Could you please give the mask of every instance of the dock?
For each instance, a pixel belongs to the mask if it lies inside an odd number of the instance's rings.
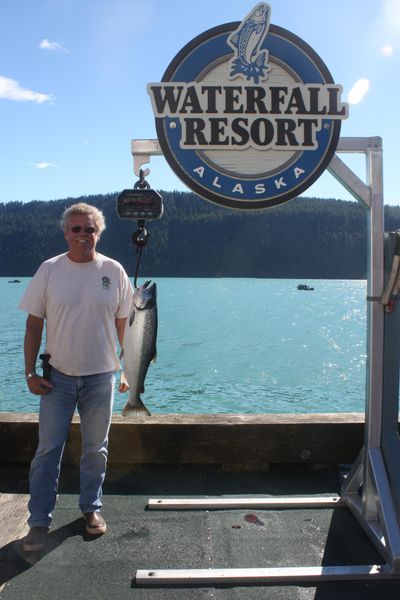
[[[385,577],[378,567],[385,562],[349,510],[337,501],[343,481],[362,444],[364,415],[159,415],[149,418],[123,420],[115,415],[111,428],[109,467],[104,487],[103,512],[108,524],[107,534],[97,537],[87,536],[78,506],[79,485],[78,462],[80,448],[78,419],[74,419],[64,457],[57,503],[47,544],[40,553],[25,553],[22,548],[22,539],[27,529],[28,471],[37,438],[37,415],[3,415],[0,420],[0,600],[19,600],[28,595],[34,599],[103,599],[167,600],[171,599],[262,600],[353,599],[355,595],[364,600],[394,598],[400,593],[400,579]],[[192,583],[190,574],[246,569],[264,573],[279,567],[295,574],[286,581],[260,580],[239,584],[219,580]],[[367,579],[329,581],[329,575],[337,565],[346,565],[351,575],[353,569],[375,569]],[[279,508],[269,504],[275,497],[310,498],[309,506]],[[184,569],[189,578],[184,582],[163,582],[156,576]],[[304,581],[299,570],[318,568],[327,575],[326,579]],[[324,508],[314,506],[312,499],[335,499]],[[154,504],[169,503],[175,502],[161,510],[154,509]],[[214,500],[213,508],[201,506]],[[225,500],[230,508],[217,506]]]

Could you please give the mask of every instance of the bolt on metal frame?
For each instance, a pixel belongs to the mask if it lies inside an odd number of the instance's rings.
[[[400,343],[390,339],[389,330],[396,331],[400,339],[400,318],[395,315],[397,327],[393,327],[380,300],[384,284],[384,223],[382,138],[341,137],[335,153],[327,169],[353,196],[367,211],[368,252],[367,307],[367,357],[364,444],[342,488],[340,497],[319,497],[215,499],[149,499],[148,508],[154,510],[183,509],[275,508],[326,507],[347,506],[351,511],[386,561],[383,565],[330,566],[256,569],[249,568],[152,570],[137,570],[136,583],[142,585],[183,585],[187,584],[212,585],[216,583],[243,584],[280,582],[364,579],[400,576],[400,475],[399,470],[400,440],[398,432],[398,388]],[[138,176],[143,165],[150,162],[150,156],[162,154],[158,140],[132,140],[131,149],[134,161],[134,172]],[[364,154],[366,158],[366,184],[339,158],[338,153]],[[390,356],[391,364],[385,369],[384,356]]]

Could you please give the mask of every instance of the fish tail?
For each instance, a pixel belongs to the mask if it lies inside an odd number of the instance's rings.
[[[233,77],[238,74],[243,74],[244,68],[245,68],[245,64],[242,58],[238,57],[231,60],[231,66],[230,77]]]
[[[266,52],[262,52],[258,58],[255,63],[249,63],[245,61],[240,57],[232,60],[231,63],[231,70],[229,76],[232,77],[239,74],[246,78],[248,81],[253,78],[254,83],[258,84],[260,78],[267,78],[267,73],[270,69],[269,65],[265,63],[266,58],[267,56]]]
[[[122,417],[137,416],[151,416],[150,412],[140,398],[138,398],[133,406],[128,400],[122,412]]]

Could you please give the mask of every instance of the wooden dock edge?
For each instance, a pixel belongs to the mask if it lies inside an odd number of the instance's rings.
[[[354,461],[363,443],[364,413],[316,414],[159,414],[149,417],[124,418],[118,415],[113,416],[110,433],[109,454],[109,465],[128,465],[132,466],[161,464],[168,465],[212,464],[238,468],[257,468],[264,469],[275,463],[349,464]],[[36,449],[38,433],[38,415],[25,413],[0,413],[0,462],[30,463]],[[81,450],[79,418],[74,417],[64,454],[63,464],[78,465]]]

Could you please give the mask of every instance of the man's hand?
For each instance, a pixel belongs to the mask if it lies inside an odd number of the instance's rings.
[[[49,392],[53,386],[49,381],[38,375],[35,375],[27,379],[27,383],[30,393],[37,395],[41,395],[45,394]]]
[[[128,391],[129,389],[129,385],[125,375],[123,371],[122,371],[118,390],[119,392],[124,393]]]

